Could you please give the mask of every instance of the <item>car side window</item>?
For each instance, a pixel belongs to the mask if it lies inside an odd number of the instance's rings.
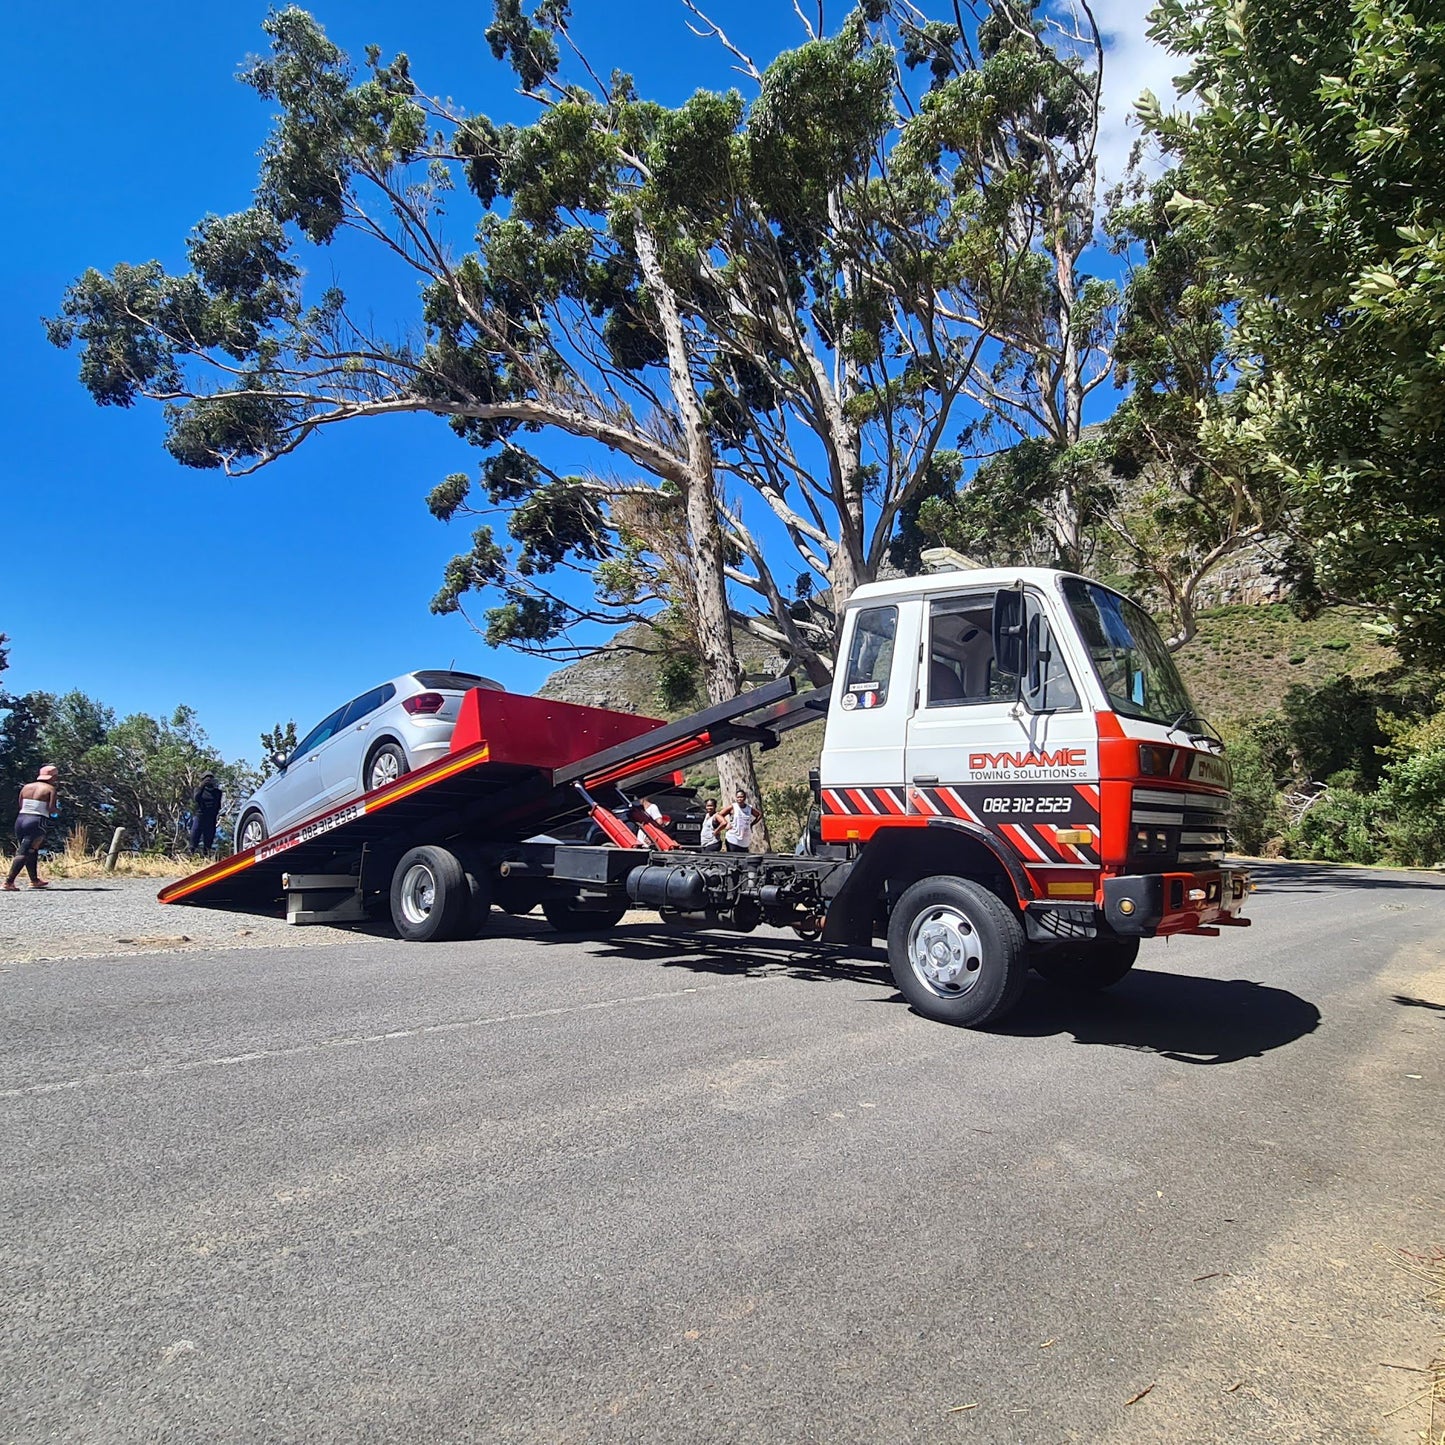
[[[345,708],[335,711],[315,727],[298,745],[288,761],[295,761],[314,749],[331,737],[340,726]]]
[[[1013,700],[1018,686],[1013,678],[999,672],[995,664],[992,641],[993,591],[935,599],[930,604],[926,680],[926,704],[928,708],[961,706]]]
[[[382,706],[395,695],[395,687],[389,683],[362,695],[347,705],[337,730],[351,725],[361,720]]]

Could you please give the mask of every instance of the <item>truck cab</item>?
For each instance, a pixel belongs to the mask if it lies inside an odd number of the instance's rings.
[[[1057,958],[1040,952],[1034,966],[1066,978],[1126,970],[1142,937],[1214,930],[1237,919],[1248,885],[1243,872],[1223,866],[1232,776],[1220,742],[1197,715],[1157,627],[1141,606],[1096,581],[1053,569],[981,568],[865,585],[848,602],[820,772],[821,840],[861,850],[880,878],[949,872],[978,877],[1020,913],[1035,951],[1058,943]],[[950,850],[959,861],[947,870],[928,860]],[[839,909],[834,929],[859,926]],[[901,870],[885,854],[904,854]]]

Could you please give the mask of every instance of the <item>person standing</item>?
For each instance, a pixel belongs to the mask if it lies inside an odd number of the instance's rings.
[[[724,836],[725,849],[729,852],[750,852],[753,829],[761,816],[758,810],[750,804],[745,790],[738,789],[733,803],[719,813],[719,821],[726,820],[726,830]]]
[[[643,847],[652,847],[653,843],[645,829],[640,825],[644,821],[660,826],[665,819],[659,807],[649,797],[641,797],[633,806],[631,815],[633,820],[639,823],[635,834],[637,843]]]
[[[213,847],[218,817],[222,805],[223,792],[212,771],[206,771],[202,776],[200,784],[193,794],[189,839],[191,852],[209,854]]]
[[[700,852],[721,852],[720,820],[715,799],[707,798],[704,804],[704,813],[700,827]]]
[[[55,765],[45,765],[38,770],[36,781],[22,786],[19,795],[20,805],[15,827],[18,850],[3,887],[4,891],[18,891],[15,881],[22,869],[28,873],[30,889],[43,889],[51,885],[38,877],[38,854],[44,842],[47,826],[51,817],[58,815],[58,798],[56,789],[59,773]]]

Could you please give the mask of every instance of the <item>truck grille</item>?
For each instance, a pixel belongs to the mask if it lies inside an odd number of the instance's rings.
[[[1136,787],[1133,791],[1131,821],[1133,829],[1170,830],[1169,837],[1178,839],[1176,862],[1183,867],[1223,860],[1226,847],[1230,799],[1224,795]]]

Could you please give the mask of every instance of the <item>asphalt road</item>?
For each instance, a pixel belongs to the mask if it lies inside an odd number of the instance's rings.
[[[1079,1002],[1035,981],[1020,1012],[994,1033],[955,1032],[909,1013],[879,959],[843,961],[780,936],[663,935],[632,925],[603,943],[566,939],[521,919],[484,943],[413,947],[387,942],[72,959],[0,966],[0,1438],[17,1441],[1160,1441],[1416,1440],[1421,1376],[1437,1328],[1397,1252],[1445,1242],[1440,1159],[1445,1027],[1445,885],[1430,876],[1295,867],[1269,869],[1248,932],[1147,946],[1135,974],[1106,996]]]

